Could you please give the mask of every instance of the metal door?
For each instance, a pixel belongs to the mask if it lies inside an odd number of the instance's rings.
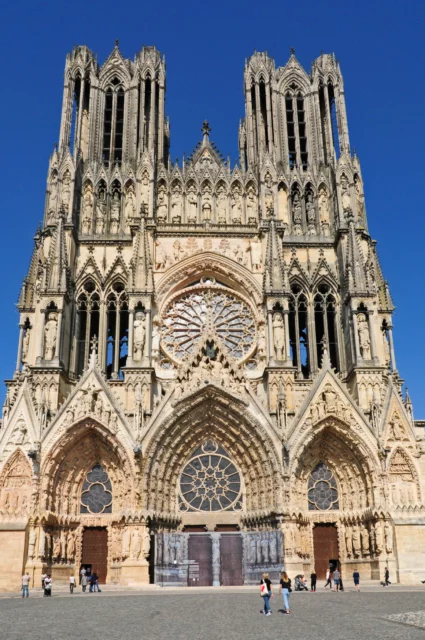
[[[220,552],[221,574],[220,584],[224,586],[238,586],[243,584],[242,557],[242,538],[240,535],[222,534],[220,538]]]
[[[108,536],[106,528],[94,527],[92,528],[85,528],[83,534],[82,557],[82,565],[91,565],[92,571],[97,573],[100,583],[105,584],[107,573],[108,541]]]
[[[326,577],[326,572],[329,567],[330,561],[334,561],[339,558],[337,527],[333,524],[327,524],[321,523],[314,526],[313,531],[314,553],[315,568],[317,577],[321,579]]]
[[[188,570],[188,582],[189,586],[212,586],[212,541],[210,535],[189,535],[188,548],[188,557],[189,561]]]

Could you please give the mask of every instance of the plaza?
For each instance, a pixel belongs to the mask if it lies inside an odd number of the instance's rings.
[[[129,640],[154,637],[158,640],[253,640],[263,636],[274,638],[306,638],[316,640],[334,636],[348,640],[363,638],[373,640],[384,637],[388,640],[423,639],[425,624],[424,588],[393,586],[385,590],[377,586],[367,587],[359,593],[354,592],[347,579],[346,591],[342,593],[324,591],[321,583],[317,593],[292,593],[291,598],[291,616],[285,616],[277,611],[282,608],[282,601],[277,596],[271,601],[273,614],[268,619],[260,615],[261,602],[257,589],[252,587],[213,590],[208,588],[169,590],[164,591],[158,588],[137,592],[104,590],[101,594],[83,594],[78,590],[72,597],[64,589],[53,591],[53,598],[43,599],[40,592],[32,591],[29,598],[25,600],[12,594],[0,598],[0,625],[2,640],[16,640],[26,637],[36,640],[61,640],[84,635],[96,640]],[[404,623],[412,620],[416,625]]]

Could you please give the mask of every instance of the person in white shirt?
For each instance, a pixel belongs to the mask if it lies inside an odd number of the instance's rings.
[[[75,584],[75,578],[74,576],[70,576],[69,581],[70,593],[73,594],[73,592]]]
[[[26,572],[22,577],[22,598],[27,597],[29,597],[29,588],[30,576],[28,572]]]

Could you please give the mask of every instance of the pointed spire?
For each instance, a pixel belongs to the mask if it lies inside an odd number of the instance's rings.
[[[270,207],[267,213],[270,217],[269,228],[269,232],[267,241],[265,267],[264,272],[264,281],[263,283],[265,291],[270,292],[282,292],[284,283],[284,271],[279,243],[279,238],[276,229],[276,221],[273,207]]]
[[[324,337],[321,343],[322,345],[322,352],[321,369],[330,369],[331,367],[331,363],[329,354],[327,341],[325,337]]]
[[[209,142],[209,134],[211,131],[211,127],[209,126],[209,122],[206,120],[204,120],[201,130],[203,134],[203,146],[206,146]]]
[[[91,341],[91,349],[89,361],[89,369],[93,370],[97,365],[98,367],[97,352],[98,340],[96,335],[94,335]]]

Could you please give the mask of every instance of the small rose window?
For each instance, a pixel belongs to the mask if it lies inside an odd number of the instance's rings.
[[[334,510],[339,509],[337,484],[332,472],[324,463],[320,462],[311,473],[308,483],[308,510]]]
[[[82,491],[80,509],[80,513],[85,514],[91,514],[112,513],[112,486],[108,475],[100,464],[96,464],[87,475],[82,487]]]

